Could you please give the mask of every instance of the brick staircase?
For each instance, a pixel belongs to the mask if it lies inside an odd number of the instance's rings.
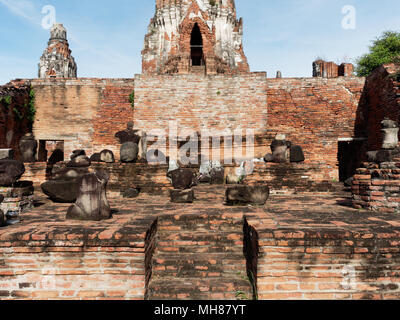
[[[232,300],[253,298],[252,286],[246,276],[246,260],[243,253],[243,220],[236,218],[222,218],[219,213],[212,214],[190,214],[178,216],[164,216],[159,218],[155,244],[152,260],[152,275],[146,289],[146,299],[153,300],[214,300],[225,299]]]
[[[191,66],[191,73],[195,74],[204,75],[205,75],[206,71],[206,67],[204,66]]]

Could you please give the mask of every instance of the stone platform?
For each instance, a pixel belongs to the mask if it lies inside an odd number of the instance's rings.
[[[22,216],[21,224],[0,228],[0,299],[136,299],[245,299],[250,299],[255,295],[262,299],[400,299],[400,216],[388,213],[375,213],[351,208],[351,193],[305,193],[287,196],[273,195],[264,207],[228,207],[223,205],[224,186],[200,186],[195,188],[196,201],[192,204],[171,204],[167,196],[142,194],[136,200],[109,199],[115,215],[113,219],[100,222],[78,222],[64,220],[68,205],[51,203],[43,196],[36,195],[36,207]]]

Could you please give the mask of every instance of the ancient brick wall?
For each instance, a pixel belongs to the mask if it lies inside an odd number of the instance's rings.
[[[20,156],[19,149],[19,141],[26,133],[30,132],[31,122],[27,119],[28,109],[28,104],[30,100],[29,94],[30,90],[29,86],[23,82],[16,83],[0,87],[0,148],[10,148],[14,150],[14,155],[17,160]]]
[[[397,270],[400,259],[398,252],[398,241],[396,232],[364,233],[354,233],[336,230],[334,232],[306,231],[291,232],[287,231],[270,232],[264,231],[260,232],[260,252],[258,274],[258,292],[260,300],[279,299],[302,299],[337,300],[350,299],[354,300],[363,299],[399,299],[400,295],[399,287],[400,279]]]
[[[333,79],[313,78],[283,79],[268,79],[267,84],[268,108],[268,118],[266,130],[266,136],[269,145],[277,133],[285,133],[292,143],[302,146],[306,159],[306,163],[320,166],[321,173],[327,180],[338,179],[338,142],[340,138],[350,139],[354,137],[354,128],[356,121],[356,115],[365,80],[364,78],[354,78],[341,77]]]
[[[381,164],[373,163],[363,163],[363,167],[358,169],[357,170],[352,183],[353,206],[358,209],[364,208],[373,211],[396,213],[400,213],[400,166],[399,159],[395,159],[394,162],[386,162]]]
[[[217,75],[211,76],[189,75],[163,76],[137,75],[134,80],[120,79],[61,79],[33,80],[32,85],[36,94],[36,107],[37,111],[34,132],[37,140],[65,141],[64,148],[66,160],[74,149],[85,149],[88,155],[106,149],[112,150],[118,161],[119,155],[119,145],[114,136],[117,131],[124,129],[127,121],[134,120],[135,127],[148,132],[153,129],[168,129],[169,121],[177,120],[179,135],[183,129],[189,129],[201,133],[202,129],[212,129],[214,133],[225,135],[224,130],[232,134],[238,128],[245,134],[245,129],[253,129],[256,135],[255,144],[255,157],[260,158],[270,151],[268,147],[277,133],[285,133],[292,143],[301,145],[306,155],[306,164],[322,168],[320,172],[325,180],[338,179],[338,138],[350,139],[355,136],[354,127],[358,119],[359,102],[364,84],[364,78],[341,77],[333,79],[312,78],[288,79],[267,79],[265,73],[254,73],[246,75],[226,76]],[[134,111],[129,100],[129,95],[134,92]]]
[[[179,123],[179,129],[185,128],[198,131],[202,129],[219,130],[243,128],[253,129],[257,132],[264,132],[267,118],[266,73],[253,73],[248,75],[232,76],[210,76],[190,75],[158,76],[136,75],[135,80],[135,109],[134,114],[135,124],[138,128],[146,130],[168,128],[168,121],[176,119]]]
[[[324,173],[324,169],[317,165],[301,163],[255,163],[253,173],[245,178],[245,182],[250,184],[262,181],[268,184],[272,193],[279,193],[279,194],[295,192],[308,192],[313,191],[322,192],[335,191],[344,187],[335,182]]]
[[[75,300],[122,299],[139,300],[143,299],[145,291],[144,249],[128,247],[70,247],[61,245],[53,247],[34,247],[30,246],[18,247],[8,242],[8,245],[0,247],[0,263],[2,267],[0,271],[0,299],[48,300],[66,300],[71,299]]]
[[[133,112],[129,97],[134,88],[132,79],[50,79],[32,80],[32,86],[36,95],[36,107],[37,111],[34,126],[34,133],[37,140],[64,141],[64,150],[66,160],[74,149],[85,149],[88,155],[108,149],[114,152],[115,156],[119,158],[119,147],[118,142],[114,137],[115,133],[126,128],[126,123],[132,120]]]
[[[400,65],[391,64],[382,66],[376,70],[367,78],[364,91],[360,102],[360,106],[357,112],[356,135],[368,138],[368,148],[370,151],[381,149],[383,138],[381,131],[381,121],[386,117],[395,121],[400,121]]]
[[[171,188],[171,184],[167,178],[168,165],[151,165],[131,163],[92,163],[91,170],[98,170],[100,169],[109,171],[110,177],[107,189],[109,194],[117,193],[117,197],[128,188],[138,188],[142,193],[161,194],[167,192],[167,190]],[[53,172],[65,169],[66,163],[64,162],[60,162],[53,166]],[[23,177],[29,178],[28,172],[31,176],[34,172],[33,167],[29,167],[30,169]]]

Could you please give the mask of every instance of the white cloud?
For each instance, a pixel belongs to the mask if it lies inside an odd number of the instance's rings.
[[[0,3],[6,6],[12,13],[29,21],[35,24],[39,24],[40,22],[39,18],[39,14],[34,5],[32,1],[24,0],[0,0]]]

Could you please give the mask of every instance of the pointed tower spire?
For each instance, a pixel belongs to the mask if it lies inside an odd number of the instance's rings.
[[[48,43],[48,46],[45,50],[40,60],[38,78],[48,78],[52,77],[61,78],[77,78],[77,66],[69,48],[69,44],[67,38],[67,32],[65,28],[62,24],[56,23],[52,27],[50,33],[50,39]]]

